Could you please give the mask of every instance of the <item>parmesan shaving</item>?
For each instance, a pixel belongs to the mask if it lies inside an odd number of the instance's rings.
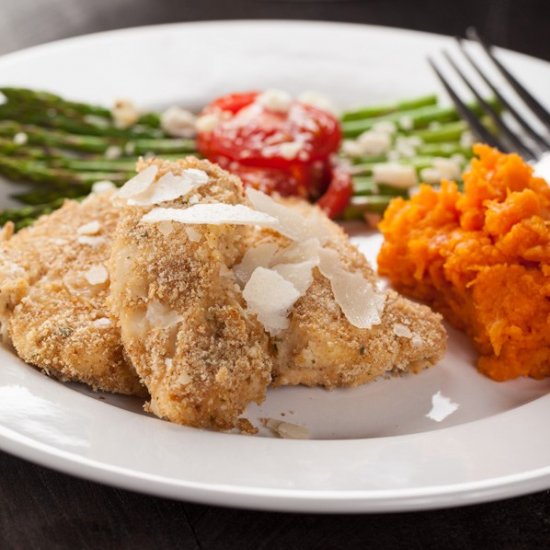
[[[90,222],[81,226],[77,229],[77,233],[80,235],[93,235],[99,232],[100,228],[100,224],[98,220],[94,220]]]
[[[233,270],[238,281],[243,285],[247,283],[255,269],[258,267],[269,267],[272,260],[279,247],[274,243],[269,242],[267,243],[262,243],[254,247],[247,250],[244,255],[241,262],[233,268]]]
[[[98,246],[104,243],[105,242],[105,238],[100,236],[94,236],[82,235],[77,238],[77,242],[81,244],[88,245],[94,247]]]
[[[267,214],[275,219],[277,223],[271,227],[288,238],[296,241],[300,241],[315,237],[324,242],[329,236],[325,224],[321,223],[313,217],[310,219],[301,215],[294,209],[289,208],[277,202],[267,195],[251,187],[247,187],[246,193],[248,198],[256,210]]]
[[[254,271],[243,290],[243,296],[246,300],[249,312],[255,314],[266,330],[273,336],[289,326],[288,312],[300,296],[299,292],[293,285],[274,270],[258,267]]]
[[[179,376],[176,381],[176,383],[181,385],[183,386],[188,384],[192,382],[192,378],[188,373],[184,371]]]
[[[169,221],[164,221],[166,222],[160,222],[158,225],[158,229],[162,235],[167,236],[171,234],[173,232],[174,228],[173,223]]]
[[[407,115],[404,115],[399,118],[398,125],[404,130],[409,131],[413,129],[414,127],[414,123],[413,118]]]
[[[25,145],[28,141],[28,135],[23,132],[19,132],[14,135],[13,140],[14,144],[19,145]]]
[[[264,426],[280,437],[287,439],[307,439],[310,437],[309,430],[304,426],[286,422],[271,418],[265,418],[261,420]]]
[[[177,137],[189,138],[194,136],[196,132],[195,128],[196,118],[194,114],[189,111],[173,105],[162,113],[160,119],[161,128],[170,136]]]
[[[345,139],[342,144],[342,150],[347,156],[351,157],[358,158],[364,155],[363,149],[361,145],[358,141],[353,140]]]
[[[168,172],[142,192],[132,196],[128,201],[128,204],[141,206],[154,205],[174,200],[186,195],[209,181],[207,173],[201,170],[195,169],[186,169],[179,175],[175,175],[171,172]]]
[[[400,158],[409,158],[414,157],[417,153],[417,148],[422,144],[422,140],[416,136],[400,136],[396,138],[395,148],[398,153]]]
[[[421,336],[417,334],[413,334],[411,339],[413,346],[418,347],[424,345],[424,341],[422,337]]]
[[[112,326],[112,322],[109,318],[103,317],[104,318],[100,318],[93,321],[92,324],[95,328],[108,328]]]
[[[343,269],[337,252],[331,249],[321,249],[319,253],[320,261],[319,268],[322,274],[330,281],[335,300],[350,323],[360,329],[369,329],[373,326],[381,323],[381,317],[385,301],[385,295],[377,291],[371,283],[360,273],[351,273]]]
[[[282,157],[288,160],[292,160],[296,158],[303,148],[303,144],[295,141],[291,142],[287,142],[283,143],[279,146],[279,152]]]
[[[108,159],[112,160],[117,159],[121,157],[123,152],[121,148],[119,146],[113,145],[107,148],[104,154],[105,158]]]
[[[201,233],[194,228],[192,227],[188,227],[186,228],[186,232],[188,239],[192,242],[199,242],[201,239]]]
[[[195,125],[197,131],[202,132],[211,132],[218,125],[221,120],[220,116],[215,113],[211,113],[200,116],[196,121]]]
[[[285,113],[289,110],[292,103],[292,97],[286,91],[273,89],[269,89],[257,96],[256,101],[268,109],[277,112]]]
[[[421,181],[428,184],[435,185],[439,184],[442,179],[442,175],[438,170],[432,167],[428,167],[420,170],[420,175]]]
[[[410,329],[406,325],[399,323],[395,323],[393,326],[393,332],[396,336],[401,337],[407,338],[411,339],[413,335]]]
[[[344,143],[344,151],[349,155],[354,157],[371,156],[379,155],[386,152],[390,149],[392,142],[391,134],[385,131],[380,131],[372,129],[361,133],[355,141],[346,140]]]
[[[292,263],[280,264],[273,266],[273,270],[280,274],[283,278],[292,284],[300,294],[300,296],[303,296],[313,281],[312,269],[319,263],[311,260],[298,263]]]
[[[90,267],[84,274],[85,279],[92,285],[97,285],[105,283],[108,280],[109,276],[107,269],[102,264],[98,264]]]
[[[169,328],[183,320],[183,317],[160,302],[156,301],[153,301],[148,304],[146,315],[146,319],[150,325],[160,329],[164,329]]]
[[[304,241],[292,243],[291,245],[279,251],[275,259],[276,263],[298,263],[306,261],[314,261],[315,265],[317,265],[319,261],[319,251],[321,247],[319,239],[315,238],[311,238]]]
[[[215,203],[211,204],[198,204],[185,209],[167,208],[155,208],[141,218],[143,223],[156,223],[164,221],[173,221],[181,223],[196,224],[210,224],[217,225],[224,224],[247,225],[256,225],[266,227],[275,227],[278,221],[273,217],[267,214],[256,211],[244,205],[232,205],[220,203]]]
[[[331,113],[336,116],[340,115],[339,114],[338,110],[327,96],[315,91],[305,91],[298,96],[298,101],[304,104],[313,106],[314,107]]]
[[[105,192],[110,191],[116,188],[116,187],[113,182],[106,180],[100,180],[102,181],[95,182],[92,186],[91,192],[94,194],[102,193]]]
[[[124,129],[130,127],[138,121],[139,117],[139,112],[133,103],[129,100],[125,99],[117,100],[111,111],[113,119],[117,128]]]
[[[118,196],[128,199],[144,192],[151,186],[155,179],[159,168],[155,165],[152,165],[139,173],[124,184],[118,191]]]
[[[389,121],[382,121],[375,123],[372,127],[372,129],[378,132],[381,132],[389,134],[394,134],[397,132],[397,128],[395,124],[393,122]]]
[[[312,279],[311,271],[319,262],[319,254],[320,244],[318,239],[313,238],[302,242],[295,242],[281,250],[275,242],[265,242],[247,250],[240,264],[236,265],[233,269],[238,281],[242,285],[247,283],[251,275],[257,267],[272,268],[294,285],[297,290],[303,295],[311,283]]]
[[[433,162],[434,167],[439,171],[443,179],[454,180],[460,179],[461,175],[461,164],[456,159],[448,158],[436,157]]]
[[[404,165],[388,163],[386,164],[373,165],[373,178],[375,183],[380,183],[392,185],[392,186],[405,189],[412,187],[417,184],[417,177],[415,168],[411,165]]]

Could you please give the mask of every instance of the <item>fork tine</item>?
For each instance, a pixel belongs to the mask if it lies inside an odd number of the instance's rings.
[[[472,83],[450,55],[447,51],[443,51],[443,54],[449,63],[476,98],[478,102],[486,113],[490,116],[504,136],[508,139],[515,149],[517,149],[524,157],[528,157],[528,161],[536,158],[536,154],[518,138],[497,112],[480,94]]]
[[[491,51],[492,47],[485,39],[480,36],[475,28],[472,27],[466,30],[467,37],[478,42],[503,76],[506,79],[516,92],[532,110],[545,124],[550,129],[550,114],[518,81],[502,64],[494,55]]]
[[[463,102],[450,85],[431,58],[428,56],[428,62],[443,86],[449,95],[459,113],[468,123],[477,138],[492,146],[497,148],[504,152],[508,152],[508,149],[493,136],[480,122],[476,116],[467,105]]]
[[[470,53],[466,48],[461,37],[454,37],[462,53],[479,76],[492,91],[499,101],[529,135],[532,137],[539,147],[550,150],[550,141],[533,128],[532,126],[517,110],[501,93],[498,89],[485,74],[481,69],[479,65]]]

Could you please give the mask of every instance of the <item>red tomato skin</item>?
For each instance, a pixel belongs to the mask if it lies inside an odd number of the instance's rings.
[[[203,114],[216,114],[219,118],[211,130],[198,132],[197,145],[200,154],[240,177],[246,185],[250,185],[267,193],[278,193],[284,196],[295,195],[311,200],[317,198],[327,188],[326,194],[321,198],[321,205],[330,213],[340,213],[349,199],[342,175],[333,173],[330,158],[339,148],[342,137],[340,123],[331,113],[294,100],[287,111],[273,110],[257,100],[259,92],[252,91],[225,95],[215,100],[203,110]]]
[[[256,91],[250,91],[248,92],[240,92],[226,95],[218,98],[209,104],[203,111],[203,113],[209,113],[217,111],[227,111],[235,114],[243,108],[255,101],[260,92]]]
[[[220,112],[220,121],[211,131],[198,132],[197,141],[199,152],[207,158],[226,157],[236,161],[245,166],[289,169],[291,165],[306,165],[319,160],[324,160],[330,155],[338,150],[342,137],[339,121],[330,113],[296,101],[291,104],[288,112],[273,111],[254,101],[258,93],[252,92],[244,94],[232,94],[217,100],[205,108],[204,113]],[[301,150],[288,152],[289,143],[291,148],[296,143],[301,143]]]
[[[292,167],[288,170],[282,170],[274,168],[256,167],[243,165],[226,157],[217,157],[214,162],[223,168],[240,178],[245,186],[250,186],[269,194],[277,193],[283,196],[298,196],[306,199],[310,198],[313,185],[311,181],[316,174],[312,174],[308,167],[300,166]]]
[[[353,186],[351,174],[342,167],[337,167],[333,169],[332,178],[326,191],[319,199],[316,204],[331,218],[335,218],[342,214],[349,203],[353,193]]]

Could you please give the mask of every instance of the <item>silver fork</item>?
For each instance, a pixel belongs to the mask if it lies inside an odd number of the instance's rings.
[[[501,92],[485,73],[480,65],[465,46],[462,38],[456,38],[458,46],[464,58],[498,100],[510,117],[522,131],[515,130],[491,104],[484,99],[478,88],[459,66],[453,57],[446,51],[441,52],[447,61],[476,99],[482,110],[493,122],[499,133],[497,137],[480,122],[478,117],[460,97],[448,78],[442,72],[432,58],[428,58],[429,63],[460,114],[468,123],[472,132],[477,139],[497,148],[504,152],[517,152],[534,165],[537,174],[550,180],[550,137],[535,128]],[[493,47],[472,28],[467,30],[467,36],[479,44],[493,64],[524,104],[538,120],[546,132],[550,131],[550,113],[510,72],[493,53]]]

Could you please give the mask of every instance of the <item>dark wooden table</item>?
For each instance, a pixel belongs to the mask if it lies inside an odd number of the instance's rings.
[[[388,548],[467,549],[471,548],[504,549],[550,548],[550,491],[495,503],[444,510],[404,514],[323,516],[256,512],[212,507],[172,501],[132,493],[69,477],[0,452],[0,550],[39,549],[139,549],[143,548],[236,549],[383,549]],[[0,53],[52,39],[99,30],[142,24],[177,21],[240,18],[294,18],[360,22],[412,28],[449,34],[461,34],[468,25],[476,25],[494,43],[550,60],[548,33],[550,18],[550,0],[464,0],[460,1],[426,0],[371,0],[357,1],[335,0],[204,0],[200,1],[152,0],[0,0]]]

